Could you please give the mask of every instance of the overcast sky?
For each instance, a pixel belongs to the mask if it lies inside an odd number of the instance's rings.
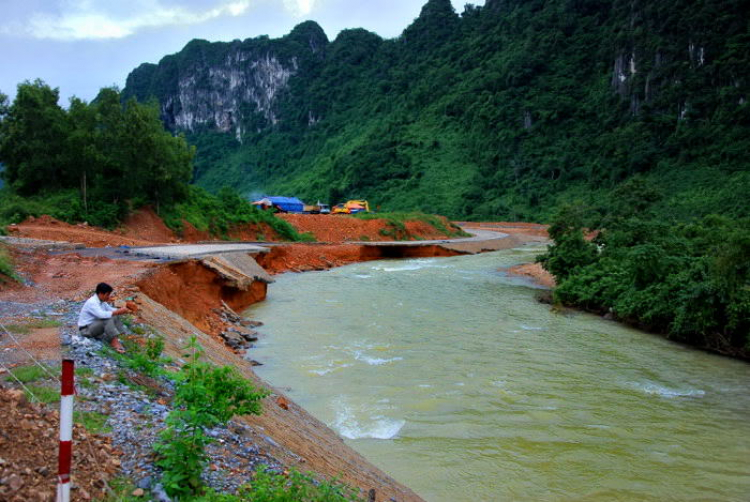
[[[194,37],[216,42],[252,38],[261,35],[277,38],[290,32],[294,26],[306,20],[316,20],[332,41],[342,29],[362,27],[387,38],[397,37],[417,16],[427,0],[0,0],[0,91],[12,99],[20,82],[40,78],[51,86],[60,88],[61,105],[66,106],[70,97],[74,95],[87,101],[91,101],[102,87],[114,85],[123,88],[129,72],[143,62],[157,63],[162,57],[179,51]],[[465,3],[484,5],[484,0],[451,0],[458,14],[463,12]]]

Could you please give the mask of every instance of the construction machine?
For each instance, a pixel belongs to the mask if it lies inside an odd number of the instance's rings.
[[[353,214],[363,212],[370,212],[369,203],[365,200],[349,200],[347,202],[335,205],[331,210],[331,214]]]

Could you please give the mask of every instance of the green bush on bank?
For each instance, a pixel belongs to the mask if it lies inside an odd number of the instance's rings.
[[[613,206],[613,210],[605,214],[582,207],[562,209],[549,231],[554,243],[538,260],[557,278],[558,286],[553,294],[557,302],[602,313],[609,312],[619,319],[643,328],[666,335],[672,339],[736,357],[750,358],[750,260],[750,218],[732,220],[724,216],[711,215],[685,223],[673,222],[655,217],[650,211],[652,202],[640,199]],[[592,242],[585,241],[583,234],[584,223],[597,221],[596,226],[604,228]],[[638,195],[630,194],[630,199],[638,199]]]
[[[11,257],[4,245],[0,245],[0,283],[7,281],[9,279],[18,281],[18,278],[15,272],[15,268]]]
[[[215,236],[226,238],[233,226],[245,224],[265,224],[269,226],[284,239],[291,241],[300,241],[311,240],[310,236],[299,234],[292,225],[270,213],[258,209],[232,189],[226,188],[221,189],[217,195],[212,195],[202,188],[190,185],[185,199],[162,209],[161,215],[168,227],[178,233],[183,232],[183,220],[187,221],[199,230],[209,232]]]
[[[167,426],[160,434],[160,440],[153,446],[157,456],[156,464],[163,469],[162,482],[168,494],[181,500],[188,500],[205,492],[201,476],[208,459],[206,448],[214,439],[205,433],[207,428],[226,425],[234,415],[261,414],[260,400],[268,395],[267,391],[255,387],[232,367],[219,368],[199,360],[203,353],[194,336],[186,347],[184,357],[189,360],[173,377],[176,383],[174,402],[175,408],[166,419]]]
[[[162,355],[164,345],[163,338],[151,338],[143,348],[129,342],[126,355],[110,354],[125,362],[134,371],[153,376],[164,376],[175,381],[174,409],[167,418],[167,427],[160,434],[160,440],[153,446],[157,456],[157,465],[163,469],[162,482],[167,492],[177,500],[211,502],[284,502],[289,501],[342,502],[359,500],[356,490],[335,481],[317,481],[311,473],[304,474],[292,469],[288,475],[273,472],[260,465],[254,474],[252,482],[240,488],[237,494],[221,494],[205,486],[201,475],[208,459],[206,448],[214,439],[205,433],[205,429],[225,425],[236,415],[261,414],[261,399],[269,395],[266,390],[256,388],[232,367],[217,367],[201,361],[202,350],[193,336],[184,350],[183,356],[187,361],[176,374],[163,371],[163,364],[169,360]],[[76,420],[87,424],[87,428],[106,430],[105,416],[79,414]],[[124,490],[115,489],[110,500],[132,500],[126,495],[132,492],[132,484],[120,479],[116,484],[131,487]]]
[[[92,225],[110,229],[114,228],[128,214],[128,206],[124,203],[115,204],[100,202],[91,205],[89,211],[85,211],[78,189],[67,189],[55,191],[44,191],[32,196],[21,196],[13,192],[11,188],[6,186],[0,192],[0,224],[4,229],[7,225],[20,223],[30,217],[38,217],[45,215],[70,223],[87,222]]]

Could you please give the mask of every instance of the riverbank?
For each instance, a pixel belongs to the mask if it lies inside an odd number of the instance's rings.
[[[749,367],[739,362],[679,346],[666,340],[581,311],[553,308],[536,300],[547,293],[497,270],[534,258],[541,250],[535,246],[474,256],[361,263],[319,274],[288,274],[276,278],[267,300],[250,308],[245,315],[264,322],[264,336],[250,356],[266,364],[255,369],[261,377],[288,391],[292,398],[347,439],[348,444],[431,502],[486,500],[628,500],[699,499],[709,493],[718,500],[740,500],[750,481],[738,470],[750,446],[738,431],[747,430]],[[593,481],[591,465],[597,466]]]
[[[0,302],[12,309],[12,305],[36,305],[43,309],[62,302],[80,302],[88,296],[93,282],[106,281],[129,295],[137,295],[141,308],[137,322],[164,337],[166,354],[178,360],[187,339],[196,334],[209,362],[237,367],[245,377],[260,386],[269,387],[256,376],[241,350],[229,350],[221,333],[238,327],[227,314],[264,299],[270,278],[248,273],[232,265],[204,259],[162,264],[146,261],[131,261],[76,254],[50,255],[45,246],[28,246],[13,251],[19,273],[26,281],[26,285],[5,285],[0,292]],[[255,447],[259,447],[286,469],[294,467],[304,471],[311,470],[325,477],[336,477],[368,494],[374,489],[376,500],[421,500],[414,492],[396,482],[344,444],[338,436],[276,389],[271,389],[272,395],[264,401],[264,413],[259,417],[242,417],[236,421],[255,431],[246,439]],[[402,256],[413,257],[450,256],[539,241],[539,236],[514,237],[488,244],[466,243],[463,249],[457,244],[418,246],[393,246],[381,249],[367,244],[297,244],[273,247],[269,253],[258,257],[258,262],[270,274],[327,269],[355,262]],[[73,337],[76,305],[72,303],[66,312],[69,321],[57,330],[34,334],[35,338],[23,341],[31,351],[59,344],[59,336]],[[68,232],[90,232],[54,224],[63,231],[39,234],[47,238],[77,236]],[[90,242],[109,243],[98,234]],[[18,347],[8,346],[9,352],[18,353]],[[19,360],[7,360],[8,364],[22,364]],[[106,397],[94,395],[93,400]],[[90,274],[96,269],[96,279]],[[257,438],[268,438],[259,443]],[[59,355],[50,359],[59,361]]]

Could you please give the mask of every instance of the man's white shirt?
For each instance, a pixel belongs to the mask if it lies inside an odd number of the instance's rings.
[[[112,317],[112,313],[115,309],[105,302],[101,301],[96,294],[95,294],[84,303],[78,319],[78,326],[79,328],[87,326],[99,319],[108,319]]]

